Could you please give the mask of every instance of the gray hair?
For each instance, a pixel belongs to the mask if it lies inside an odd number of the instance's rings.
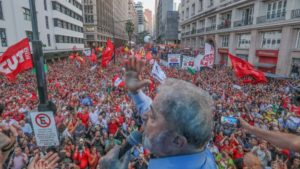
[[[200,88],[197,87],[190,83],[186,82],[182,80],[171,79],[167,79],[159,88],[159,92],[154,101],[155,108],[164,116],[169,125],[173,125],[179,133],[186,137],[188,143],[193,145],[199,148],[203,147],[210,139],[212,135],[213,126],[212,111],[212,100],[208,93]]]

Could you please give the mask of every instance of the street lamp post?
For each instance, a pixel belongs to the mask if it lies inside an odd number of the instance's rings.
[[[39,39],[39,35],[37,19],[36,11],[35,0],[29,0],[30,5],[32,29],[33,37],[32,41],[33,57],[33,62],[36,69],[37,86],[39,99],[40,102],[38,106],[38,111],[47,111],[53,109],[53,105],[49,102],[48,101],[47,85],[45,72],[44,69],[44,60],[42,48],[42,43]]]

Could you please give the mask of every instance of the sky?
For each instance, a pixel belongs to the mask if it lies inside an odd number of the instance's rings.
[[[153,13],[154,15],[155,8],[154,10],[155,6],[155,0],[135,0],[135,2],[139,2],[139,1],[143,3],[144,9],[150,9]],[[178,6],[178,5],[180,1],[181,0],[175,0],[173,1],[177,3],[177,8]]]

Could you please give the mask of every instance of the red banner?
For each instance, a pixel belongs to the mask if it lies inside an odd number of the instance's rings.
[[[29,42],[27,38],[24,39],[11,47],[10,47],[4,52],[2,56],[0,56],[0,73],[5,75],[10,81],[14,80],[18,74],[33,67],[32,61],[32,57],[31,55]]]

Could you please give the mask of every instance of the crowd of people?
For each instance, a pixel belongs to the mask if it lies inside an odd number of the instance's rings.
[[[18,125],[17,144],[11,165],[11,169],[22,169],[27,167],[37,154],[43,155],[47,152],[57,152],[60,158],[58,168],[91,169],[96,169],[100,159],[116,145],[121,145],[125,143],[126,138],[132,131],[139,130],[142,123],[141,118],[136,114],[137,110],[124,87],[114,86],[113,80],[115,76],[125,79],[124,58],[120,55],[115,64],[111,63],[106,69],[101,68],[89,62],[81,63],[66,59],[48,63],[49,70],[47,74],[48,98],[56,104],[55,120],[59,136],[60,146],[47,148],[37,146],[29,115],[31,111],[36,109],[39,103],[37,95],[35,75],[30,72],[22,73],[15,82],[9,82],[4,77],[0,77],[0,90],[1,104],[6,105],[0,119],[2,131],[12,125]],[[288,87],[292,80],[278,79],[269,79],[268,84],[248,85],[243,85],[234,75],[230,67],[223,67],[205,68],[194,75],[184,70],[173,68],[162,67],[168,78],[175,78],[188,81],[209,92],[214,101],[213,113],[215,124],[213,137],[206,147],[215,155],[216,162],[219,169],[236,169],[243,168],[245,155],[250,152],[259,159],[261,165],[265,168],[283,169],[287,168],[296,169],[300,168],[300,154],[291,150],[281,149],[248,133],[244,130],[235,125],[226,124],[221,122],[221,117],[240,117],[252,125],[267,130],[280,131],[300,134],[300,111],[294,109],[290,100]],[[140,144],[131,149],[131,161],[128,169],[146,169],[151,153]],[[148,63],[141,78],[151,79],[152,83],[143,91],[153,99],[157,92],[156,87],[160,84],[151,75],[152,64]]]

